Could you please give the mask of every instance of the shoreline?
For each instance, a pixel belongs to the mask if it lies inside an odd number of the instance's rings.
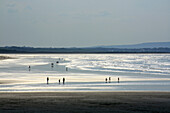
[[[1,54],[170,54],[170,52],[142,52],[144,53],[140,52],[116,52],[118,53],[114,52],[105,52],[107,53],[103,52],[95,52],[97,53],[93,52],[91,53],[87,53],[79,52],[81,53],[77,52],[70,53],[68,52],[63,52],[59,53],[61,52],[53,53],[48,52],[46,53],[41,52],[43,53],[39,52],[41,53],[36,52],[38,53],[30,52],[24,52],[26,53],[22,52],[24,53],[0,53]]]
[[[138,90],[140,91],[134,90],[130,90],[132,91],[128,90],[128,91],[119,90],[115,91],[117,90],[113,91],[106,91],[100,90],[102,91],[0,91],[0,94],[9,94],[7,93],[11,94],[9,93],[13,94],[11,93],[17,94],[18,92],[18,94],[23,93],[27,94],[25,93],[36,93],[34,94],[39,93],[169,93],[170,95],[170,91],[150,91]]]
[[[141,94],[139,93],[144,94],[150,94],[157,95],[153,93],[163,94],[165,93],[169,94],[170,97],[170,91],[8,91],[10,92],[6,91],[2,91],[0,92],[0,96],[1,98],[1,94],[51,94],[49,93],[54,94],[62,94],[60,93],[67,94],[76,94],[83,93],[81,94],[85,93],[83,94],[88,93],[92,93],[90,94],[95,93],[104,93],[108,94],[106,93],[110,94],[108,93],[114,93],[112,94],[117,93],[134,93],[134,94],[136,93]]]
[[[133,112],[138,113],[154,113],[152,112],[166,113],[170,112],[170,92],[28,92],[25,93],[21,92],[17,93],[9,92],[3,92],[5,93],[0,92],[0,112],[7,113],[13,112],[14,113],[19,113],[17,112],[23,113],[25,112],[30,113],[34,112],[39,113],[72,113],[110,113],[114,112],[125,113],[129,113]]]
[[[12,57],[4,56],[0,56],[0,60],[13,59],[15,58]]]

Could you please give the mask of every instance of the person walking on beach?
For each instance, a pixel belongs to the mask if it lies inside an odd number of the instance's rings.
[[[111,77],[109,77],[109,83],[111,83]]]
[[[31,70],[31,66],[29,66],[29,72]]]
[[[107,84],[107,77],[105,80]]]
[[[49,77],[47,77],[47,84],[49,84]]]
[[[65,78],[63,78],[63,84],[65,84]]]
[[[118,84],[119,82],[119,76],[118,78]]]

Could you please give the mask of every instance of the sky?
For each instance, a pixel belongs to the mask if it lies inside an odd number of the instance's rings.
[[[170,0],[0,0],[0,46],[22,46],[45,47],[84,47],[102,45],[115,45],[134,44],[146,42],[165,42],[170,41]]]

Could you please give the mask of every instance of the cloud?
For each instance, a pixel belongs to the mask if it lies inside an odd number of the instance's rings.
[[[58,14],[59,17],[63,17],[67,18],[65,17],[70,18],[85,19],[89,18],[90,19],[102,18],[111,16],[113,14],[107,11],[102,11],[100,12],[72,12],[62,13]]]
[[[107,11],[103,11],[103,12],[98,13],[98,16],[106,17],[107,16],[111,16],[111,13]]]
[[[20,1],[21,2],[11,1],[9,2],[8,2],[6,6],[7,8],[8,13],[15,13],[27,11],[31,11],[32,9],[33,8],[29,5],[25,3]]]
[[[16,7],[16,3],[12,1],[13,2],[8,2],[6,6],[8,11],[8,13],[14,13],[18,12],[18,9]]]
[[[12,8],[16,6],[17,5],[13,2],[9,2],[7,5],[8,8]]]
[[[8,13],[17,13],[19,11],[17,9],[9,8],[8,11]]]
[[[32,7],[31,6],[27,6],[26,5],[25,10],[27,10],[31,11],[32,9]]]

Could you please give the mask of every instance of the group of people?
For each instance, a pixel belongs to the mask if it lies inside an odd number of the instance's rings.
[[[63,58],[59,58],[59,60],[55,62],[57,63],[55,64],[59,64],[60,62],[60,60],[65,60]],[[30,72],[31,70],[31,66],[29,64],[28,68]],[[55,67],[54,66],[54,63],[51,63],[51,68]],[[69,68],[67,67],[65,69],[67,72]]]
[[[49,84],[49,77],[47,77],[47,84]],[[61,79],[63,80],[63,84],[65,84],[65,78]],[[61,80],[59,79],[58,81],[60,85],[61,81]]]
[[[107,83],[111,83],[111,77],[107,78],[105,78],[105,82]],[[49,84],[49,77],[47,77],[47,84]],[[65,78],[62,79],[63,83],[64,85],[65,83]],[[55,63],[51,63],[51,67],[53,68],[54,64]],[[58,81],[59,85],[61,82],[60,78]],[[29,66],[29,72],[31,70],[31,66]],[[60,62],[58,61],[56,61],[56,65],[57,64]],[[68,67],[66,67],[66,71],[68,71]],[[117,80],[118,82],[119,84],[119,76]],[[58,59],[60,60],[60,58]]]
[[[111,83],[111,77],[107,78],[105,78],[105,82],[107,83]],[[118,84],[119,82],[119,76],[118,78]]]
[[[54,66],[54,63],[51,63],[51,68],[55,67]],[[60,61],[56,61],[56,64],[60,63],[58,62]],[[66,67],[66,71],[68,71],[68,67]]]
[[[51,67],[53,68],[54,67],[54,63],[51,63]],[[60,61],[56,61],[56,64],[60,63],[58,62]]]
[[[49,77],[47,77],[47,84],[49,84]],[[65,84],[65,78],[62,79],[63,84]],[[53,68],[54,67],[54,63],[51,63],[51,67]],[[59,79],[58,81],[59,85],[61,83],[61,79]],[[28,66],[30,72],[31,69],[31,66]],[[56,61],[56,65],[57,64],[60,62],[58,61]],[[66,71],[68,71],[68,67],[66,67]],[[60,60],[60,58],[58,59]]]

